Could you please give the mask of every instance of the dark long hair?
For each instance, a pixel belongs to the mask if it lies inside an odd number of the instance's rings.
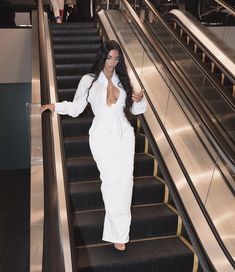
[[[131,109],[133,103],[132,96],[133,88],[130,82],[130,79],[127,72],[127,69],[124,58],[123,53],[118,43],[114,40],[109,40],[111,41],[104,42],[100,47],[97,54],[96,60],[92,68],[91,69],[90,74],[95,77],[94,78],[88,90],[88,97],[89,95],[89,91],[91,88],[93,84],[98,78],[100,74],[100,73],[104,68],[105,62],[107,58],[110,51],[113,50],[118,50],[119,54],[119,60],[115,68],[115,71],[119,79],[120,80],[119,85],[121,84],[124,89],[126,93],[126,97],[124,111],[124,112],[128,119],[130,115],[130,107]]]

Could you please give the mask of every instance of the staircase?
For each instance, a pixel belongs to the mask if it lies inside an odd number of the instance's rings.
[[[132,220],[130,236],[131,241],[127,245],[126,251],[120,252],[114,249],[113,245],[102,241],[102,230],[104,218],[104,207],[100,190],[101,182],[96,164],[91,155],[88,142],[88,131],[92,121],[93,115],[89,105],[84,112],[77,118],[71,118],[67,116],[61,116],[61,120],[68,179],[68,189],[70,196],[71,213],[76,247],[77,265],[77,270],[83,272],[93,271],[106,272],[122,272],[155,271],[173,272],[180,271],[184,272],[191,271],[197,271],[197,260],[190,244],[181,234],[183,226],[175,208],[170,204],[168,190],[164,181],[156,174],[160,172],[157,163],[149,150],[148,141],[142,130],[138,118],[133,118],[133,124],[136,134],[136,149],[134,169],[134,188],[132,206]],[[78,83],[83,74],[87,73],[90,69],[101,41],[95,23],[80,23],[73,24],[52,25],[53,44],[56,69],[59,101],[66,100],[72,100]]]

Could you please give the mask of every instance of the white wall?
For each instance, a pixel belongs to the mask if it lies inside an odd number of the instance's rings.
[[[30,13],[28,12],[16,12],[15,15],[15,22],[17,26],[22,25],[29,25],[31,24],[30,19]]]
[[[0,29],[0,83],[16,83],[31,82],[31,29]]]

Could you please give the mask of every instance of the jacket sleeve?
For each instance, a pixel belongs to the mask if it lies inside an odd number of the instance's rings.
[[[86,75],[82,77],[80,81],[73,100],[72,102],[65,101],[57,103],[55,103],[55,112],[62,115],[68,115],[72,117],[76,117],[81,113],[83,112],[87,104],[87,95],[88,89],[90,85],[89,75]]]
[[[130,110],[132,114],[136,115],[141,114],[145,112],[147,107],[147,103],[145,97],[143,97],[143,99],[139,102],[133,102],[131,110]]]

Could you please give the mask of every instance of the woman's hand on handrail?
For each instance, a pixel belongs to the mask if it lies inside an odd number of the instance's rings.
[[[54,114],[55,109],[55,105],[53,104],[44,104],[46,105],[42,105],[40,109],[41,114],[42,113],[47,110],[50,110],[52,114],[53,112]]]
[[[140,102],[143,98],[144,90],[143,89],[140,91],[133,91],[132,98],[134,102]]]

